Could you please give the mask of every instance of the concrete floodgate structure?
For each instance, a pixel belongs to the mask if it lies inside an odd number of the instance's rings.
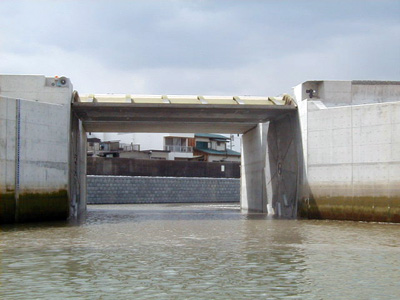
[[[290,97],[235,97],[174,96],[96,95],[80,95],[73,91],[69,78],[50,78],[28,75],[0,75],[0,222],[5,223],[74,218],[86,211],[86,132],[170,132],[243,133],[240,199],[242,211],[266,213],[285,218],[301,217],[391,222],[400,222],[400,82],[342,81],[308,81],[294,88],[295,101]]]
[[[0,218],[1,223],[21,222],[37,220],[66,219],[69,215],[69,209],[72,202],[68,195],[70,164],[70,153],[71,96],[73,91],[69,80],[62,84],[53,78],[46,78],[42,76],[0,76]]]
[[[304,159],[302,193],[300,197],[300,216],[312,218],[391,222],[400,222],[400,82],[368,81],[308,81],[294,88],[294,92],[299,111]]]

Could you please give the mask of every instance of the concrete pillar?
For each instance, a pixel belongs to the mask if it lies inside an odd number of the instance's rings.
[[[87,196],[86,187],[86,169],[87,137],[81,121],[73,114],[71,116],[71,124],[70,137],[71,141],[70,145],[69,186],[70,210],[70,217],[75,218],[83,216],[86,211],[86,200]]]
[[[265,181],[268,204],[268,213],[279,217],[288,218],[293,218],[297,216],[298,190],[300,169],[299,158],[301,158],[301,145],[299,136],[300,132],[298,125],[298,119],[296,114],[288,114],[270,123],[268,129],[265,176]]]
[[[245,212],[259,212],[263,213],[267,212],[267,197],[265,187],[265,178],[267,139],[268,123],[260,124],[251,130],[243,134],[242,139],[242,146],[241,157],[242,161],[241,176],[241,209]]]
[[[301,140],[299,136],[300,132],[298,125],[298,119],[296,114],[288,114],[276,120],[261,124],[244,134],[242,138],[242,158],[241,181],[241,207],[244,212],[255,212],[266,213],[280,217],[288,218],[297,217],[297,212],[299,174],[300,167],[299,160],[301,157]]]

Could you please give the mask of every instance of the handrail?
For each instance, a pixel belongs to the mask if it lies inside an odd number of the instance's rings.
[[[193,147],[189,146],[182,146],[170,145],[166,145],[165,147],[164,145],[164,150],[174,152],[192,153],[193,151]]]

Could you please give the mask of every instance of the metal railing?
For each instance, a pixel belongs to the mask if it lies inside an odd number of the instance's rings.
[[[189,153],[193,152],[193,147],[189,146],[183,146],[167,145],[168,146],[164,146],[164,150],[172,152],[178,152]]]
[[[140,151],[140,144],[121,144],[121,147],[123,151]]]

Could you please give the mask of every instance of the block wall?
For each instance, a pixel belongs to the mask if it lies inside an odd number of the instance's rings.
[[[240,202],[240,179],[202,178],[156,177],[126,176],[88,176],[87,178],[87,200],[88,204],[124,204],[147,203],[193,203],[234,202]]]

